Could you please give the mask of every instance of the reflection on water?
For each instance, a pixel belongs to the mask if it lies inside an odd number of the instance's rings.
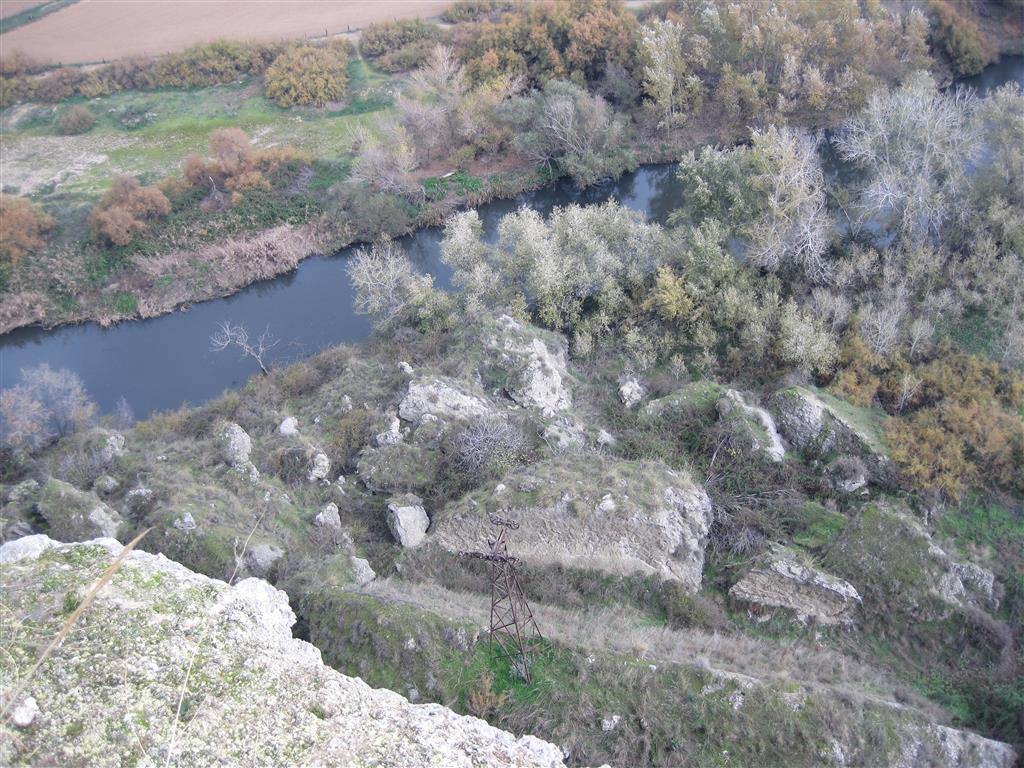
[[[139,416],[189,403],[199,404],[243,383],[256,371],[256,366],[229,353],[210,353],[207,340],[216,323],[228,319],[257,332],[267,327],[281,340],[270,362],[303,358],[333,344],[363,340],[371,329],[367,319],[352,313],[352,291],[343,268],[351,248],[333,255],[307,259],[292,273],[253,285],[227,298],[200,303],[187,310],[144,321],[129,322],[105,329],[92,323],[46,331],[38,328],[19,329],[0,338],[0,388],[15,385],[20,368],[46,362],[54,367],[75,370],[104,411],[109,411],[122,394]],[[501,217],[525,204],[547,215],[554,207],[571,203],[591,204],[613,199],[661,224],[678,205],[682,191],[672,164],[646,166],[619,179],[581,192],[564,180],[546,188],[478,208],[488,238],[494,240]],[[425,228],[400,241],[421,270],[433,275],[438,285],[447,286],[451,273],[440,260],[440,228]],[[1024,84],[1024,56],[1007,57],[964,83],[983,93],[1010,80]],[[844,173],[833,157],[825,156],[828,173]]]

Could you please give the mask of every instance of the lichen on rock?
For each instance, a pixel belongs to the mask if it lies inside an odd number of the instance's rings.
[[[295,616],[283,592],[258,579],[246,579],[233,586],[196,574],[164,557],[135,550],[97,596],[64,644],[26,682],[14,719],[0,723],[0,763],[7,766],[52,765],[121,766],[127,764],[193,766],[223,765],[442,766],[454,768],[554,768],[563,764],[560,749],[532,736],[518,737],[435,704],[414,705],[395,692],[375,689],[324,666],[317,648],[291,636]],[[55,635],[64,621],[64,596],[80,594],[107,568],[122,546],[110,538],[63,546],[44,536],[32,536],[0,547],[5,602],[11,616],[4,642],[10,655],[0,669],[0,681],[9,692],[36,661],[38,638]]]
[[[487,514],[496,511],[521,523],[514,536],[516,554],[525,560],[621,574],[634,573],[678,581],[695,591],[700,585],[712,510],[707,494],[686,475],[658,463],[641,463],[570,454],[551,459],[511,473],[501,481],[507,490],[497,495],[492,485],[453,504],[436,523],[435,539],[449,551],[474,550],[485,542],[491,528]]]

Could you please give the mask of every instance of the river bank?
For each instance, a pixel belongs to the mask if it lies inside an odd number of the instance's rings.
[[[257,370],[252,362],[208,351],[207,338],[218,322],[228,320],[261,330],[268,327],[280,341],[270,361],[276,365],[303,358],[334,344],[360,342],[371,333],[368,320],[352,311],[352,293],[344,268],[351,246],[303,257],[290,266],[281,261],[279,276],[260,279],[236,290],[224,288],[220,297],[201,302],[185,297],[157,317],[103,327],[93,321],[49,329],[37,325],[19,328],[0,337],[0,388],[15,385],[21,368],[43,363],[76,371],[103,411],[110,411],[122,395],[139,415],[205,402],[227,389],[240,387]],[[663,223],[684,194],[673,163],[643,166],[612,181],[580,191],[567,179],[542,184],[535,178],[518,189],[511,186],[488,202],[480,202],[478,211],[491,238],[502,215],[525,205],[547,214],[557,205],[597,203],[612,199],[644,214],[651,221]],[[440,259],[441,229],[424,225],[399,239],[421,271],[432,274],[438,286],[447,286],[448,270]],[[1024,80],[1024,57],[1011,57],[962,83],[983,92],[1007,82]],[[449,199],[435,209],[435,225],[459,205],[470,205],[478,201]],[[660,148],[653,147],[647,157],[656,158]],[[172,311],[185,306],[189,311]]]

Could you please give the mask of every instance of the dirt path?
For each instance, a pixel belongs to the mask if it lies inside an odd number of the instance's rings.
[[[273,3],[254,0],[205,0],[201,2],[186,0],[83,0],[0,37],[0,46],[5,51],[19,49],[42,61],[68,64],[100,61],[131,55],[154,54],[181,49],[193,44],[222,38],[267,40],[335,35],[375,22],[393,19],[437,16],[450,4],[450,0],[277,0]]]

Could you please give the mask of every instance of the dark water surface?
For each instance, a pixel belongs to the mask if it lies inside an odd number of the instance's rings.
[[[207,342],[217,323],[225,320],[246,325],[253,334],[267,327],[280,341],[269,356],[272,364],[304,358],[336,343],[365,340],[371,328],[367,319],[352,312],[352,290],[344,270],[350,247],[333,255],[308,258],[291,273],[247,287],[230,297],[198,303],[187,310],[147,320],[126,322],[106,329],[91,323],[54,329],[22,328],[0,337],[0,388],[16,385],[21,368],[44,363],[76,371],[104,413],[123,395],[139,417],[189,403],[198,405],[244,383],[257,369],[253,362],[240,359],[234,352],[212,353]],[[568,180],[531,193],[481,206],[478,210],[489,238],[495,237],[500,217],[525,205],[547,214],[555,207],[572,203],[591,204],[613,199],[630,208],[643,212],[650,221],[662,223],[679,203],[682,190],[671,164],[645,166],[610,183],[580,191]],[[438,286],[448,285],[449,272],[440,260],[441,228],[425,228],[401,240],[420,270],[432,274]],[[1006,57],[978,75],[961,81],[983,93],[1010,80],[1024,85],[1024,56]]]
[[[351,248],[347,248],[333,255],[308,258],[291,273],[252,285],[228,297],[198,303],[186,310],[146,320],[125,322],[105,329],[93,322],[54,329],[22,328],[0,337],[0,388],[17,384],[21,368],[45,362],[54,367],[75,370],[103,412],[111,410],[119,397],[124,396],[138,417],[186,403],[199,404],[244,383],[258,368],[232,351],[210,352],[209,337],[218,322],[227,320],[247,326],[252,335],[268,327],[279,342],[269,356],[271,363],[298,360],[334,344],[364,340],[371,330],[368,318],[352,313],[353,293],[344,270]],[[547,214],[556,206],[572,203],[588,204],[614,199],[661,222],[676,205],[680,189],[671,165],[646,166],[611,183],[581,191],[568,182],[560,182],[541,190],[482,206],[478,210],[489,237],[495,237],[500,217],[525,205]],[[424,228],[401,240],[420,270],[432,274],[438,286],[447,286],[450,272],[440,260],[441,227]]]

